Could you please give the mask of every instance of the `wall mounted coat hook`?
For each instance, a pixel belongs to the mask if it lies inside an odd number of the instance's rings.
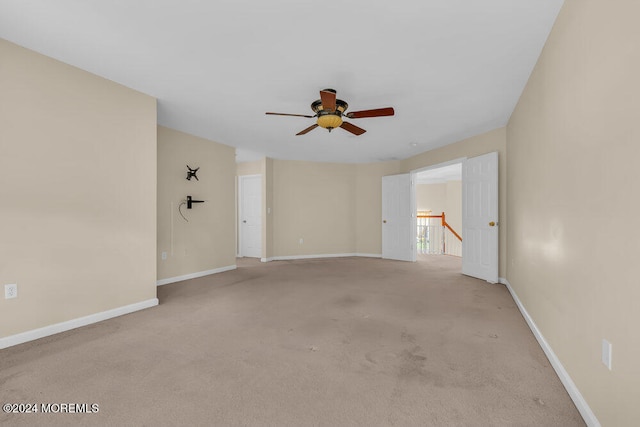
[[[199,169],[199,167],[198,167],[194,169],[190,168],[188,164],[187,166],[188,170],[186,179],[190,181],[192,177],[199,181],[199,180],[196,174]]]

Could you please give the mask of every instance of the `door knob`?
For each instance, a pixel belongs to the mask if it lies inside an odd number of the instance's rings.
[[[383,223],[387,223],[387,221],[385,220],[383,220]]]
[[[494,227],[496,225],[494,221],[490,221],[492,222],[489,222],[489,226],[492,227]]]
[[[244,220],[243,219],[243,223],[246,223],[248,221]]]

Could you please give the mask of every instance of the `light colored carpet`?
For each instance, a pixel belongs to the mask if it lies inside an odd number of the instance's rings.
[[[0,414],[0,423],[11,425],[176,425],[365,426],[388,425],[560,426],[585,425],[524,321],[505,287],[462,276],[458,257],[429,256],[416,263],[360,258],[283,261],[264,264],[243,258],[238,270],[159,287],[160,306],[0,351],[0,403],[99,403],[98,414]]]

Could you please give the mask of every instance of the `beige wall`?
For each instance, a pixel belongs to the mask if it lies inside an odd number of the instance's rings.
[[[636,1],[567,0],[508,125],[507,132],[509,160],[508,181],[509,252],[507,277],[519,297],[603,426],[640,426],[640,332],[640,311],[637,307],[640,296],[639,275],[631,268],[639,256],[640,230],[634,226],[640,206],[637,163],[640,156],[640,128],[637,123],[640,112],[640,57],[639,53],[640,29],[636,19],[640,14],[640,3]],[[601,342],[604,337],[613,344],[613,368],[610,372],[601,362]]]
[[[416,184],[416,206],[418,211],[431,211],[433,215],[438,215],[446,210],[447,187],[446,183],[438,183],[434,184]]]
[[[355,214],[355,167],[351,164],[321,163],[301,161],[273,160],[273,256],[283,256],[354,253],[356,248]],[[298,239],[303,239],[302,245]]]
[[[171,129],[158,126],[158,204],[157,208],[158,224],[157,230],[158,240],[157,254],[158,272],[158,279],[166,279],[235,265],[235,231],[233,227],[236,219],[235,202],[235,177],[236,171],[235,152],[233,148]],[[196,204],[190,211],[183,205],[182,212],[189,222],[185,221],[179,214],[178,207],[188,194],[199,200],[206,200],[205,204]],[[186,164],[193,168],[199,167],[198,176],[199,180],[186,180]],[[161,260],[162,251],[167,253],[167,260]]]
[[[495,151],[497,151],[499,156],[499,221],[500,225],[499,250],[499,277],[506,277],[507,243],[507,161],[506,134],[506,128],[500,128],[495,130],[479,135],[436,149],[422,153],[402,161],[402,170],[407,172],[466,157],[472,157]]]
[[[257,175],[262,174],[262,170],[264,162],[264,158],[263,160],[259,160],[251,162],[241,162],[236,164],[236,176],[249,175]]]
[[[338,164],[275,160],[266,158],[261,161],[263,181],[263,258],[286,256],[359,253],[370,255],[381,255],[381,176],[399,173],[400,162],[361,164]],[[255,171],[255,167],[243,171]],[[304,244],[298,243],[301,237]]]
[[[18,298],[9,300],[0,297],[0,338],[135,303],[156,299],[155,218],[156,196],[156,103],[155,99],[91,74],[4,41],[0,40],[0,245],[0,285],[18,283]]]
[[[358,164],[354,166],[356,172],[355,203],[355,216],[354,220],[356,233],[356,254],[382,255],[382,177],[386,175],[393,175],[401,172],[399,160],[380,163]]]

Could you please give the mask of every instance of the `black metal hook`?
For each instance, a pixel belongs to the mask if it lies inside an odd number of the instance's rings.
[[[203,203],[206,201],[202,200],[196,200],[192,199],[192,196],[187,196],[187,209],[192,209],[192,204],[197,203]]]

